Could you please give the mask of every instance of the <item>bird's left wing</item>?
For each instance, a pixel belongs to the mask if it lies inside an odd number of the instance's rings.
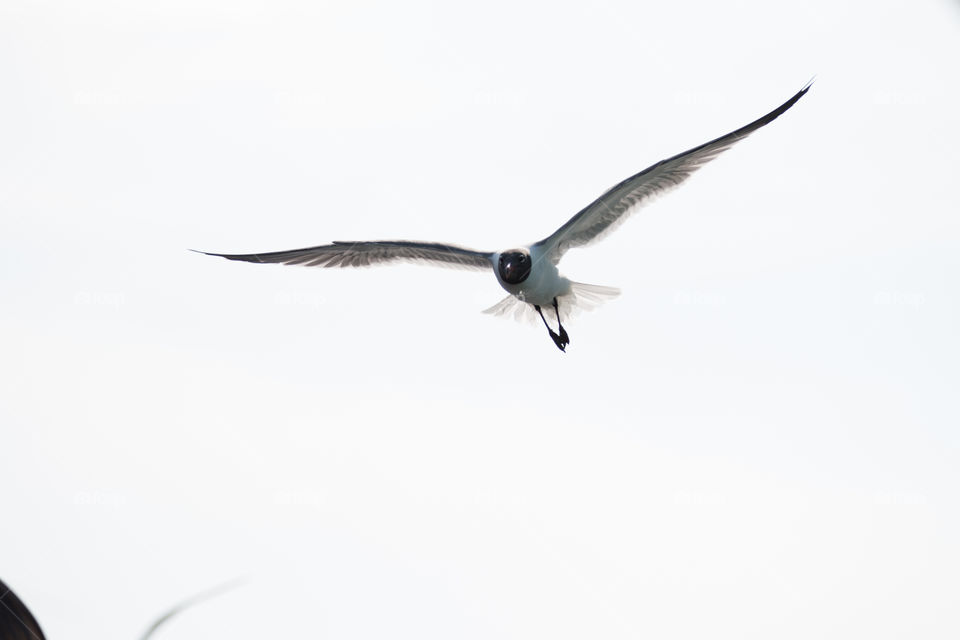
[[[766,115],[739,129],[694,148],[657,163],[615,185],[578,213],[551,235],[535,244],[556,264],[567,249],[585,245],[601,238],[626,218],[629,213],[645,203],[652,197],[679,185],[702,166],[753,132],[771,122],[793,106],[809,90],[810,82],[786,102]]]
[[[366,242],[336,242],[326,245],[294,250],[254,254],[225,254],[202,252],[206,254],[239,261],[325,267],[360,267],[398,261],[431,263],[440,266],[480,269],[492,269],[492,253],[476,251],[454,245],[408,241],[370,241]]]

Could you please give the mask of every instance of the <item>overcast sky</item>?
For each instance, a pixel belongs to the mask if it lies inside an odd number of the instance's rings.
[[[469,8],[446,2],[6,2],[0,6],[0,519],[0,575],[33,610],[51,639],[132,639],[167,605],[239,575],[246,584],[173,620],[158,638],[812,638],[955,638],[960,632],[960,496],[959,196],[960,8],[956,2],[490,3]],[[782,103],[816,74],[814,87],[793,109],[634,217],[600,245],[567,253],[560,270],[574,280],[622,288],[623,296],[568,323],[572,344],[562,355],[542,329],[478,313],[505,295],[491,275],[415,266],[339,271],[232,263],[187,251],[256,252],[362,239],[431,239],[495,251],[542,238],[611,185],[659,160],[741,126]]]

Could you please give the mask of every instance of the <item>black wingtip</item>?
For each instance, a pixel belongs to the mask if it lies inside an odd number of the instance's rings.
[[[783,104],[771,112],[748,125],[734,132],[735,134],[740,133],[747,135],[753,131],[773,121],[792,107],[807,93],[812,85],[814,78],[811,78],[801,89]]]
[[[188,251],[202,255],[225,258],[228,259],[236,259],[234,255],[228,254],[218,254],[220,253],[201,251],[203,250],[188,249]]]
[[[816,77],[812,77],[811,79],[807,81],[800,90],[781,107],[784,111],[795,103],[808,92],[812,85]]]
[[[191,249],[187,249],[189,251],[203,255],[217,257],[235,261],[258,262],[264,262],[259,258],[260,254],[222,254]]]
[[[794,102],[807,93],[813,84],[817,76],[813,76],[807,81],[790,102]]]

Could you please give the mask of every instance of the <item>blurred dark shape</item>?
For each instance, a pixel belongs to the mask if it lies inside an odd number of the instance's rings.
[[[191,607],[196,604],[219,595],[239,585],[243,581],[239,580],[235,580],[220,585],[194,596],[178,604],[159,617],[152,623],[141,637],[141,640],[148,640],[157,629],[184,610]]]
[[[45,637],[38,623],[29,610],[19,598],[4,582],[0,579],[0,640],[44,640]]]
[[[7,585],[0,579],[0,640],[46,640],[39,625],[27,607]],[[142,636],[140,640],[148,640],[159,627],[184,610],[198,603],[218,595],[239,585],[240,580],[234,580],[199,594],[188,599],[175,606],[154,621]]]

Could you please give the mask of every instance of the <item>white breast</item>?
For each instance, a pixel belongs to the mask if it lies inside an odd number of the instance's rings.
[[[560,275],[556,266],[542,255],[538,255],[537,247],[530,247],[532,266],[530,274],[523,282],[514,285],[504,282],[500,277],[498,270],[494,269],[500,286],[519,299],[534,305],[546,307],[552,306],[554,298],[568,294],[570,290],[570,280]],[[497,253],[493,260],[495,265],[500,257]]]

